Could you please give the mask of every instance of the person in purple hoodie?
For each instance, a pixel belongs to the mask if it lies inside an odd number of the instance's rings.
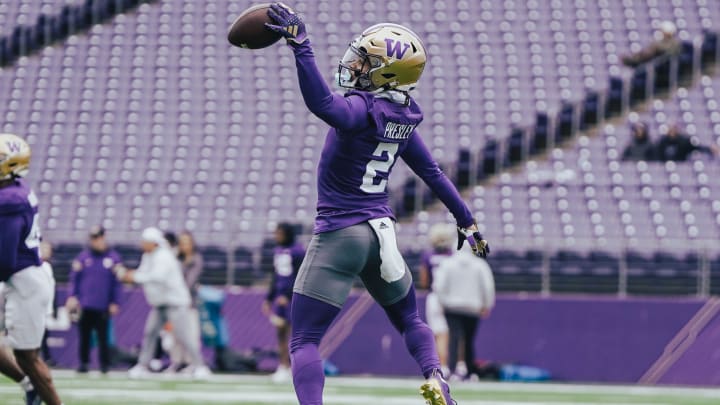
[[[299,84],[304,101],[310,111],[330,126],[321,155],[317,174],[318,202],[314,233],[294,286],[291,310],[292,335],[290,345],[293,380],[297,397],[301,405],[321,405],[324,382],[323,368],[318,349],[320,340],[345,303],[355,278],[359,276],[374,299],[382,306],[427,380],[420,389],[427,403],[433,405],[449,405],[454,403],[442,374],[432,332],[419,316],[411,274],[398,250],[394,228],[395,217],[389,206],[387,187],[388,179],[397,158],[401,158],[437,195],[453,214],[457,221],[459,247],[467,239],[476,255],[485,256],[489,246],[479,233],[469,210],[456,189],[432,158],[416,128],[423,120],[423,113],[409,93],[417,84],[426,63],[426,51],[420,38],[406,27],[387,23],[371,26],[351,42],[338,68],[338,84],[349,89],[344,95],[332,93],[317,68],[304,23],[294,11],[281,3],[273,3],[267,13],[274,23],[265,26],[285,37],[295,56]]]
[[[290,331],[290,308],[293,291],[293,286],[305,254],[305,249],[300,243],[296,242],[296,235],[293,225],[288,223],[279,223],[274,235],[276,243],[273,254],[273,272],[269,291],[262,305],[262,311],[270,320],[277,330],[279,365],[272,377],[273,382],[284,382],[290,379],[290,360],[288,350],[288,346]]]
[[[46,314],[53,293],[54,281],[49,273],[42,269],[39,248],[41,240],[38,209],[38,198],[23,179],[29,168],[31,153],[29,145],[21,138],[12,134],[0,134],[0,282],[5,283],[5,324],[8,342],[13,351],[15,359],[0,349],[0,372],[19,383],[26,392],[26,404],[37,405],[43,402],[47,405],[61,405],[61,401],[55,389],[49,369],[40,356],[39,351],[45,329]]]
[[[66,302],[66,307],[71,311],[81,311],[78,323],[80,339],[79,346],[80,365],[77,372],[84,373],[88,372],[92,331],[96,331],[101,372],[106,373],[110,366],[110,352],[108,330],[110,318],[119,312],[119,304],[122,292],[122,284],[116,277],[113,269],[122,263],[121,257],[115,250],[110,248],[106,240],[105,229],[101,226],[95,226],[90,229],[88,247],[79,253],[72,263],[72,270],[70,274],[70,295]]]

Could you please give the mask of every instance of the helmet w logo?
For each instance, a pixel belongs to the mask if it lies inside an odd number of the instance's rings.
[[[410,44],[397,41],[391,38],[385,38],[387,52],[387,56],[391,57],[395,54],[396,59],[402,59],[405,53],[410,46]]]
[[[8,141],[6,144],[9,152],[12,153],[17,153],[21,152],[22,147],[21,143]]]

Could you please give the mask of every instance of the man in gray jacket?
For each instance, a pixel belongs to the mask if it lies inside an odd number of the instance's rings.
[[[434,273],[433,290],[438,297],[443,308],[449,329],[448,367],[454,375],[458,359],[458,353],[460,340],[464,340],[464,358],[468,371],[468,376],[459,376],[465,378],[477,372],[475,364],[474,347],[476,331],[481,318],[488,317],[495,302],[495,288],[494,279],[490,268],[485,260],[474,255],[469,248],[463,248],[440,263]]]
[[[141,247],[144,253],[137,271],[129,271],[120,267],[117,272],[120,279],[128,283],[132,282],[142,285],[146,299],[151,307],[145,326],[143,341],[138,364],[129,370],[130,378],[140,378],[148,373],[148,366],[153,354],[156,342],[165,324],[170,321],[177,341],[193,357],[190,369],[194,378],[200,379],[207,378],[211,373],[204,364],[200,350],[199,337],[192,333],[190,314],[191,297],[183,276],[181,265],[171,249],[162,232],[156,228],[146,228],[142,234]]]

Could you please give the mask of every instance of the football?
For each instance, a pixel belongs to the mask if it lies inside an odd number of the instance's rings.
[[[266,28],[264,24],[273,22],[267,13],[271,3],[264,3],[250,7],[239,15],[232,24],[228,33],[228,40],[231,44],[241,48],[254,49],[264,48],[273,44],[279,40],[282,36]]]

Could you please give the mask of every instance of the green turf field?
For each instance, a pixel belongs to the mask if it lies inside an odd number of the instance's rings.
[[[80,377],[71,372],[57,372],[56,380],[66,405],[100,405],[163,404],[185,405],[196,404],[263,404],[286,405],[297,404],[290,384],[280,385],[271,383],[268,377],[258,376],[214,376],[210,382],[194,382],[176,378],[156,377],[139,381],[127,380],[124,374],[112,374],[106,377],[92,374]],[[546,405],[564,404],[581,405],[587,404],[638,405],[700,405],[720,403],[720,390],[710,389],[666,388],[592,385],[495,383],[475,383],[456,384],[453,390],[460,405],[521,405],[525,404]],[[421,380],[364,378],[329,378],[326,387],[326,405],[358,404],[420,405],[424,403],[418,392]],[[0,384],[0,405],[22,405],[19,388],[6,379],[1,379]]]

